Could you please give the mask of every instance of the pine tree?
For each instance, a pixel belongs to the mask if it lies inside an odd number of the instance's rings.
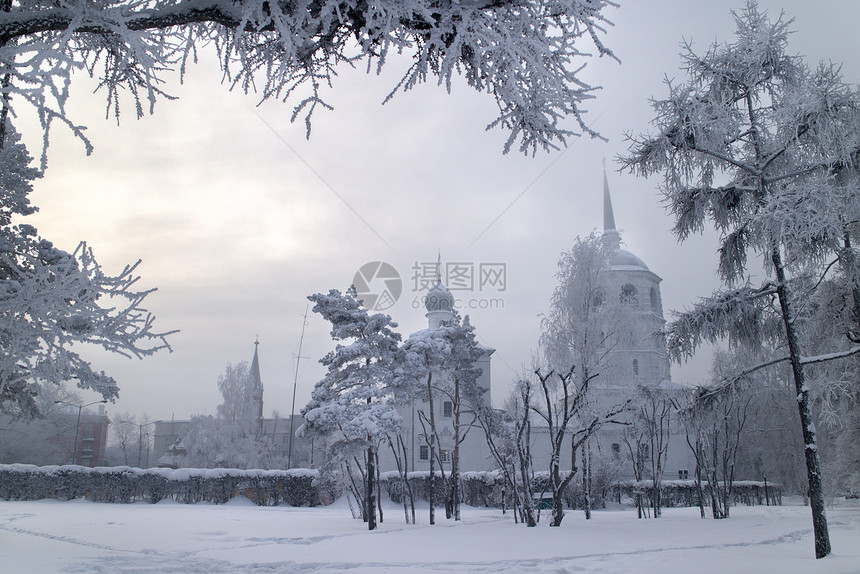
[[[314,304],[313,310],[332,324],[331,336],[334,341],[344,341],[319,361],[328,368],[325,377],[315,385],[310,402],[301,410],[306,422],[302,431],[337,436],[338,450],[347,458],[357,447],[364,450],[364,515],[370,531],[376,528],[376,469],[378,445],[387,433],[398,434],[403,422],[395,406],[403,401],[401,379],[398,375],[398,347],[401,336],[394,330],[397,326],[388,315],[378,313],[371,316],[356,297],[355,287],[351,287],[344,293],[331,289],[328,294],[316,294],[308,297]]]

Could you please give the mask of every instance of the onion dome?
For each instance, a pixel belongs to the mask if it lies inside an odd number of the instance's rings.
[[[433,312],[444,311],[451,312],[454,308],[454,298],[451,292],[441,281],[441,279],[437,279],[436,285],[430,289],[427,293],[425,301],[425,307],[428,312]]]

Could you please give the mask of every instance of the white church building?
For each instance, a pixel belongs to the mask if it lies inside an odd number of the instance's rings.
[[[621,247],[621,236],[616,227],[607,177],[604,172],[603,209],[603,238],[611,248],[609,266],[603,277],[606,304],[625,304],[630,315],[616,347],[611,351],[608,367],[589,391],[598,405],[605,407],[634,394],[639,387],[662,391],[670,396],[681,392],[684,388],[671,380],[669,361],[664,339],[653,335],[665,325],[660,288],[661,279],[637,256]],[[415,399],[409,406],[401,410],[404,421],[404,438],[408,451],[408,467],[410,471],[429,470],[429,451],[420,422],[419,411],[428,412],[427,404]],[[592,451],[607,460],[616,459],[620,470],[619,479],[633,478],[629,449],[624,440],[625,426],[607,423],[591,441]],[[664,479],[685,479],[694,475],[695,461],[686,443],[684,432],[676,414],[672,412]],[[475,422],[460,448],[460,467],[463,472],[495,469],[496,464],[490,453],[481,427]],[[426,315],[430,330],[453,318],[453,294],[438,280],[426,297]],[[444,470],[450,469],[450,455],[453,449],[452,403],[442,396],[434,406],[440,438],[439,450]],[[532,429],[533,468],[537,471],[548,470],[550,457],[547,430],[536,416]],[[485,348],[477,366],[483,371],[478,382],[485,388],[486,401],[490,396],[493,348]],[[382,470],[396,470],[394,459],[384,449],[380,451]],[[569,469],[570,447],[563,451],[563,466]]]

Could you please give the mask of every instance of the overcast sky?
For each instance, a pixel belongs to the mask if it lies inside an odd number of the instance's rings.
[[[44,237],[69,250],[85,239],[108,272],[141,258],[142,286],[159,288],[147,301],[162,330],[181,329],[171,340],[173,350],[139,362],[88,351],[95,364],[117,378],[122,392],[108,414],[126,410],[155,419],[186,418],[196,413],[213,414],[220,399],[216,383],[228,362],[251,361],[257,336],[265,391],[265,414],[289,415],[301,331],[308,294],[347,288],[363,263],[382,260],[396,268],[404,289],[397,303],[388,309],[404,336],[427,325],[415,285],[415,263],[435,262],[470,264],[476,275],[474,291],[454,291],[464,305],[493,306],[489,309],[460,309],[471,316],[483,344],[496,348],[493,364],[493,398],[498,404],[536,347],[541,313],[547,312],[558,257],[576,238],[602,225],[602,159],[606,158],[617,223],[626,246],[663,279],[662,292],[666,316],[716,289],[716,240],[710,233],[678,245],[669,231],[673,223],[660,204],[656,177],[646,181],[618,172],[613,159],[627,149],[623,134],[647,132],[652,115],[648,99],[665,95],[664,77],[681,79],[679,45],[686,37],[702,53],[714,40],[731,41],[734,25],[729,12],[742,1],[630,0],[606,13],[615,24],[604,38],[623,63],[593,58],[584,78],[604,87],[588,106],[587,122],[609,140],[573,139],[565,150],[528,156],[500,153],[507,133],[483,130],[497,111],[491,98],[456,82],[450,95],[432,83],[380,105],[409,62],[392,60],[381,77],[345,69],[327,96],[336,109],[315,114],[311,139],[306,141],[303,123],[290,124],[291,103],[267,102],[257,108],[258,97],[229,91],[221,83],[213,53],[207,51],[179,85],[178,80],[167,88],[179,100],[158,102],[155,114],[136,121],[129,105],[120,125],[105,119],[103,96],[84,78],[74,85],[71,107],[76,120],[86,124],[96,151],[88,158],[79,142],[57,128],[50,145],[48,170],[32,199],[41,211],[29,219]],[[782,9],[796,20],[790,50],[813,64],[824,58],[842,63],[846,81],[860,84],[860,3],[854,0],[760,1],[774,18]],[[297,412],[324,371],[317,360],[333,347],[327,322],[310,313],[298,368]],[[685,383],[703,382],[709,364],[705,357],[685,367],[673,367],[673,380]],[[477,275],[482,266],[504,264],[506,283],[480,286]]]

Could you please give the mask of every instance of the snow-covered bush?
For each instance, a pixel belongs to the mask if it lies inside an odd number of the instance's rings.
[[[218,504],[224,503],[236,496],[244,496],[263,506],[277,505],[283,502],[292,506],[313,506],[333,500],[341,493],[329,488],[320,489],[317,485],[318,471],[307,469],[275,470],[197,469],[143,469],[128,467],[39,466],[20,464],[0,465],[0,500],[37,500],[47,498],[66,500],[85,497],[96,502],[127,503],[142,501],[154,503],[167,498],[186,503],[211,502]]]
[[[783,486],[776,483],[757,481],[734,481],[732,490],[730,504],[734,506],[740,504],[748,506],[759,505],[782,505]],[[662,482],[661,492],[662,506],[667,507],[690,507],[699,505],[695,482],[691,480],[671,480]],[[649,480],[640,481],[624,481],[617,484],[617,494],[622,501],[634,499],[636,493],[641,493],[650,506],[653,496],[653,482]],[[705,498],[710,499],[708,483],[702,485]]]

